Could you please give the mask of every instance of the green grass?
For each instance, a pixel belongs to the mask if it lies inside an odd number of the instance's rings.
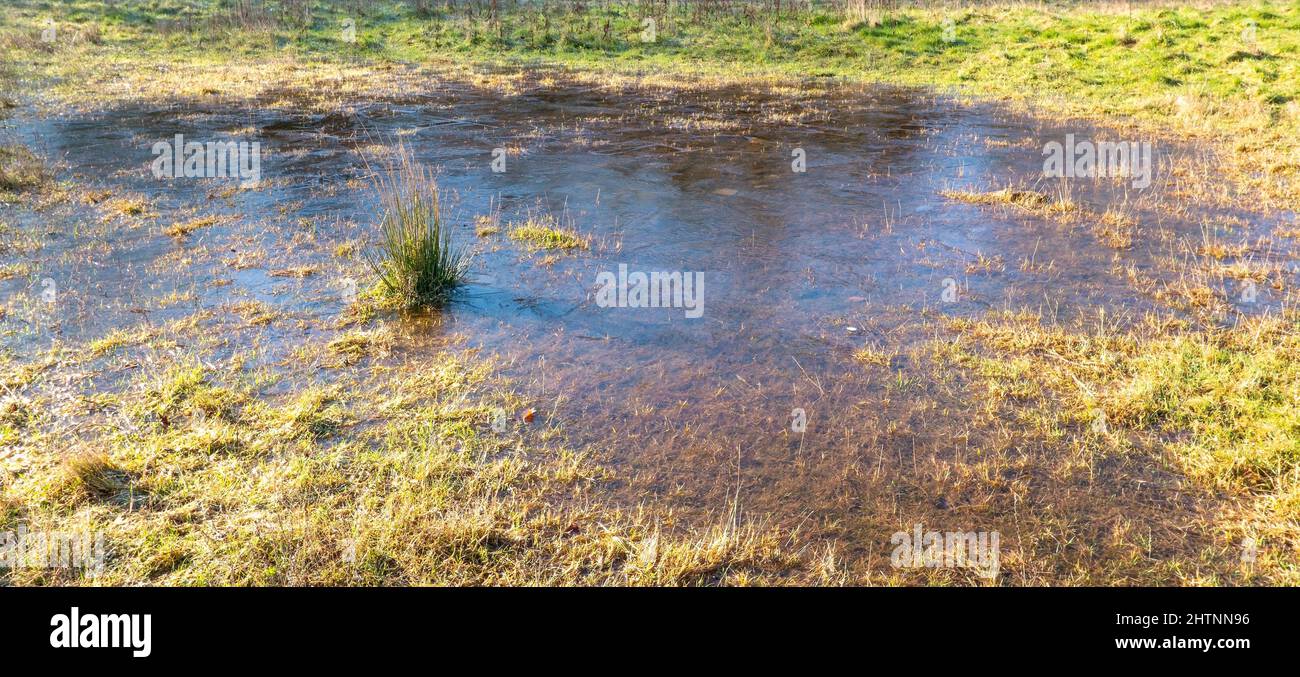
[[[571,229],[560,227],[553,216],[546,216],[530,218],[525,222],[512,226],[509,232],[509,238],[523,243],[533,250],[563,250],[586,249],[590,246],[588,240]]]
[[[367,253],[366,259],[386,295],[407,309],[443,303],[463,281],[468,267],[468,259],[464,249],[453,246],[450,230],[441,217],[438,188],[427,168],[417,165],[403,148],[400,164],[385,178],[380,179],[377,186],[383,211],[376,250]]]
[[[59,431],[70,411],[54,412],[55,400],[0,401],[0,438],[30,461],[0,487],[0,530],[101,532],[109,553],[102,577],[91,579],[78,570],[30,568],[0,570],[2,584],[213,585],[534,585],[545,584],[700,585],[820,581],[778,533],[740,524],[669,533],[647,512],[626,513],[599,501],[612,472],[587,454],[545,442],[523,425],[499,432],[490,424],[493,409],[520,410],[525,402],[491,375],[492,365],[449,353],[413,355],[395,366],[372,360],[362,369],[331,371],[334,383],[316,382],[300,371],[269,381],[235,361],[227,364],[188,351],[135,376],[96,389],[95,400],[114,413],[73,440]],[[63,365],[92,366],[98,357],[86,346],[62,352]],[[54,372],[29,378],[29,391],[59,386]],[[134,356],[154,353],[147,340],[120,347]],[[12,383],[20,363],[5,364],[0,375]]]
[[[274,389],[233,363],[213,368],[211,355],[174,359],[158,368],[138,349],[151,333],[113,333],[80,349],[0,364],[0,384],[22,392],[0,406],[0,442],[19,448],[31,463],[0,489],[0,530],[21,522],[54,530],[86,525],[107,531],[113,554],[106,581],[111,584],[671,583],[819,582],[815,572],[768,532],[730,528],[661,536],[652,517],[625,514],[598,501],[610,471],[585,454],[489,428],[491,408],[519,409],[518,396],[488,383],[486,368],[442,353],[392,367],[376,364],[389,338],[357,329],[304,348],[311,370],[290,366]],[[164,102],[202,96],[274,98],[289,83],[313,91],[306,104],[327,107],[357,94],[356,83],[400,86],[408,65],[561,63],[598,81],[708,86],[751,78],[835,78],[930,86],[1031,105],[1042,115],[1091,117],[1210,140],[1225,154],[1223,171],[1253,203],[1295,206],[1298,195],[1300,4],[1235,2],[1196,8],[1097,6],[899,10],[873,24],[823,8],[790,13],[659,14],[658,41],[640,42],[642,11],[633,5],[503,13],[499,22],[462,14],[417,15],[407,3],[362,3],[355,44],[341,38],[342,9],[319,6],[312,20],[232,22],[210,1],[11,2],[0,8],[0,50],[7,79],[32,77],[60,102],[101,107],[131,95]],[[976,424],[1016,431],[1013,453],[959,469],[981,489],[1009,478],[1028,533],[1045,541],[1038,570],[1044,581],[1185,583],[1205,580],[1294,582],[1300,498],[1294,471],[1300,460],[1300,343],[1294,316],[1223,330],[1160,327],[1145,334],[1069,331],[999,318],[953,322],[960,337],[937,348],[977,380],[968,408]],[[380,245],[370,261],[385,293],[405,306],[444,301],[464,267],[440,217],[433,181],[397,174],[385,188]],[[97,359],[147,363],[146,376],[93,393],[94,406],[126,417],[125,428],[103,414],[75,438],[64,435],[71,413],[56,408],[89,402],[58,389],[64,369],[94,372]],[[1150,538],[1150,528],[1211,539],[1212,557],[1189,543],[1182,559],[1153,560],[1149,548],[1129,548],[1131,559],[1084,569],[1060,554],[1059,537],[1079,534],[1080,519],[1091,530],[1068,550]],[[1144,480],[1166,469],[1197,508],[1160,515],[1113,515],[1116,467]],[[538,249],[585,247],[587,241],[551,222],[513,228],[510,237]],[[953,195],[956,199],[1042,210],[1049,196],[1010,191]],[[1231,550],[1245,536],[1261,538],[1260,579],[1239,579]],[[889,376],[898,397],[923,397],[930,379],[901,369]],[[6,583],[68,582],[66,572],[17,571]],[[868,369],[890,368],[889,346],[858,354]],[[107,208],[123,215],[144,215],[148,204],[124,197]],[[58,20],[60,40],[47,46],[36,37],[47,15]],[[238,326],[268,326],[277,314],[258,310]],[[508,87],[505,76],[487,71],[481,82]],[[1240,36],[1249,20],[1258,27],[1253,45]],[[1110,432],[1087,432],[1102,412]],[[955,40],[944,40],[944,19],[955,22]]]
[[[1187,489],[1226,497],[1233,508],[1224,510],[1202,531],[1222,533],[1236,540],[1256,537],[1272,562],[1274,580],[1295,580],[1300,574],[1291,555],[1299,545],[1292,525],[1300,521],[1300,483],[1295,476],[1300,457],[1300,316],[1292,313],[1249,319],[1231,329],[1190,329],[1183,331],[1117,331],[1110,329],[1071,331],[1044,325],[1032,314],[996,314],[980,321],[951,320],[948,325],[962,336],[957,342],[943,342],[940,349],[956,356],[953,364],[972,369],[987,385],[980,404],[1000,420],[1014,420],[1050,440],[1067,459],[1071,448],[1081,451],[1093,473],[1097,458],[1151,458],[1143,465],[1171,467],[1190,481]],[[1107,423],[1103,433],[1091,427],[1099,417]]]
[[[510,9],[495,20],[482,13],[417,12],[410,3],[366,2],[354,13],[317,3],[310,20],[231,22],[225,4],[209,0],[106,3],[76,0],[56,6],[24,1],[1,8],[0,50],[25,73],[54,77],[53,90],[66,100],[101,104],[132,92],[150,96],[254,95],[282,79],[301,76],[300,69],[274,76],[289,58],[317,71],[390,63],[560,64],[588,73],[612,73],[670,80],[685,75],[723,81],[754,77],[828,77],[929,86],[1029,105],[1039,114],[1131,121],[1165,132],[1195,136],[1220,143],[1227,152],[1221,166],[1204,171],[1226,173],[1254,203],[1293,206],[1300,193],[1300,4],[1239,1],[1183,8],[1141,4],[1009,5],[965,9],[911,8],[880,15],[878,22],[863,21],[827,6],[778,14],[760,9],[708,12],[687,4],[674,12],[621,3],[575,11],[550,7]],[[49,15],[59,21],[61,40],[43,46],[37,36]],[[228,80],[213,77],[213,69],[232,68],[260,60],[260,76],[233,72]],[[657,20],[657,40],[641,41],[644,18]],[[151,65],[165,57],[175,70],[161,76]],[[356,23],[355,42],[344,39],[343,19]],[[384,70],[355,75],[370,79],[393,77]],[[948,20],[955,30],[944,39]]]
[[[46,15],[58,15],[74,34],[92,23],[103,25],[103,43],[116,49],[188,57],[229,58],[278,52],[325,58],[363,57],[412,62],[443,54],[467,54],[487,60],[543,58],[576,64],[620,63],[663,69],[745,72],[767,71],[941,84],[973,83],[1009,94],[1029,91],[1080,94],[1127,109],[1149,98],[1151,93],[1183,85],[1203,86],[1208,94],[1283,103],[1295,97],[1295,69],[1285,61],[1300,43],[1293,31],[1300,23],[1295,4],[1229,3],[1209,8],[1136,7],[1127,13],[1122,5],[1059,7],[1010,6],[954,10],[904,9],[886,14],[878,25],[854,21],[828,7],[802,12],[715,13],[697,21],[690,6],[671,13],[643,12],[634,5],[617,3],[580,12],[518,9],[503,12],[500,20],[440,11],[428,16],[417,14],[409,3],[377,2],[356,15],[319,4],[309,26],[269,23],[240,28],[215,20],[223,14],[218,2],[121,2],[110,5],[82,0],[42,12],[43,4],[21,2],[5,10],[15,27],[10,33],[30,37]],[[642,19],[653,16],[660,24],[656,42],[641,41]],[[342,27],[345,17],[357,23],[356,43],[345,42]],[[1248,45],[1240,36],[1248,21],[1255,21],[1257,41]],[[954,21],[953,41],[944,40],[944,20]],[[178,19],[190,22],[181,29],[162,28]]]
[[[128,53],[165,54],[183,58],[227,59],[275,53],[342,59],[357,56],[384,60],[417,61],[444,54],[470,55],[486,61],[541,58],[579,65],[617,64],[658,69],[743,73],[765,71],[935,84],[970,84],[1007,94],[1071,94],[1129,111],[1139,111],[1154,93],[1191,85],[1221,97],[1281,104],[1294,99],[1296,70],[1285,58],[1300,46],[1300,12],[1294,4],[1230,3],[1207,8],[1135,7],[1129,14],[1119,5],[1046,8],[1019,6],[961,9],[905,9],[886,14],[882,23],[855,22],[828,7],[806,12],[717,13],[697,21],[689,6],[674,13],[643,13],[634,5],[616,4],[574,12],[515,10],[503,12],[500,20],[438,11],[427,17],[416,13],[408,3],[378,2],[354,16],[340,8],[317,7],[310,26],[267,23],[237,29],[220,22],[221,2],[99,2],[80,0],[46,11],[41,3],[20,2],[6,9],[11,45],[32,37],[46,16],[55,15],[74,33],[92,24],[103,25],[103,45]],[[641,20],[653,16],[660,24],[656,42],[641,42]],[[342,27],[345,16],[357,23],[356,43],[345,42]],[[1247,45],[1240,36],[1248,21],[1255,21],[1257,41]],[[954,41],[944,40],[944,20],[954,21]],[[181,29],[162,28],[176,19],[189,22]]]
[[[1171,449],[1191,476],[1225,489],[1273,490],[1300,462],[1300,338],[1294,324],[1264,323],[1253,332],[1241,332],[1224,336],[1176,337],[1150,345],[1123,366],[1125,376],[1108,403],[1116,412],[1118,420],[1172,433],[1187,432],[1190,436],[1172,441]],[[1300,509],[1290,516],[1300,520]]]

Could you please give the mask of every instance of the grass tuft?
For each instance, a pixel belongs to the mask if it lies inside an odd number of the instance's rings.
[[[552,215],[545,216],[529,218],[526,222],[513,226],[509,234],[511,239],[522,242],[533,250],[558,250],[589,249],[589,241],[570,228],[560,227]]]
[[[117,493],[130,487],[130,476],[113,464],[103,452],[86,452],[71,457],[64,463],[64,471],[68,486],[84,495],[99,499],[109,498]]]
[[[163,231],[165,235],[176,238],[181,238],[197,230],[216,224],[218,219],[212,216],[205,216],[175,223],[167,227]]]
[[[50,181],[50,175],[42,162],[27,149],[19,146],[0,146],[0,192],[18,192],[36,188]]]
[[[384,212],[380,225],[379,242],[375,251],[367,253],[366,260],[379,279],[383,292],[406,309],[441,305],[464,280],[469,261],[464,249],[453,247],[450,230],[442,219],[437,185],[429,170],[415,162],[404,146],[398,152],[400,164],[376,182]]]
[[[1040,215],[1069,212],[1077,207],[1065,194],[1054,197],[1038,191],[1007,189],[985,192],[950,190],[941,191],[942,196],[952,200],[982,205],[1005,205],[1012,206]]]

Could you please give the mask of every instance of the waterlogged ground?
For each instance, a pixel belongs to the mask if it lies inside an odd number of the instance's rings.
[[[1291,216],[1254,214],[1193,197],[1180,179],[1200,166],[1201,151],[1151,137],[1157,162],[1151,187],[1139,191],[1129,180],[1043,179],[1043,144],[1066,139],[1133,139],[1122,131],[1045,121],[924,92],[809,82],[784,86],[672,88],[601,86],[537,72],[504,89],[430,77],[402,94],[318,112],[297,104],[293,91],[250,102],[214,97],[65,112],[23,108],[9,121],[13,137],[56,163],[72,197],[40,208],[6,208],[5,217],[29,242],[3,251],[3,343],[16,360],[33,360],[49,347],[192,318],[214,362],[236,354],[295,380],[329,379],[333,365],[304,358],[301,346],[352,332],[350,280],[370,284],[363,261],[378,216],[373,180],[401,143],[437,173],[455,238],[474,252],[470,284],[443,311],[413,318],[381,313],[370,322],[397,338],[361,348],[355,368],[397,363],[447,346],[493,360],[537,412],[521,426],[562,429],[566,444],[593,450],[620,471],[605,493],[619,505],[646,507],[681,525],[712,523],[738,513],[806,540],[835,542],[841,558],[888,569],[891,534],[919,523],[938,530],[1001,531],[1003,573],[1012,581],[1060,580],[1077,566],[1101,573],[1113,565],[1109,542],[1153,560],[1211,543],[1215,496],[1191,490],[1171,466],[1123,459],[1072,461],[1089,421],[1048,436],[989,404],[983,376],[944,358],[961,320],[1030,313],[1051,327],[1135,326],[1152,312],[1172,322],[1232,323],[1240,316],[1274,312],[1286,300],[1291,241],[1276,235]],[[192,141],[260,141],[262,183],[244,190],[233,180],[156,180],[149,172],[152,145],[180,134]],[[702,318],[689,319],[685,308],[604,308],[595,303],[598,274],[632,269],[703,274]],[[535,250],[509,233],[528,219],[574,230],[587,244],[570,250]],[[969,196],[1005,188],[1042,193],[1047,204],[976,204]],[[107,385],[141,366],[109,355],[90,381]],[[1259,270],[1251,298],[1233,265]],[[497,148],[505,149],[505,172],[492,171]],[[58,296],[53,304],[41,299],[48,278]],[[1063,198],[1074,206],[1059,213],[1049,206]],[[1208,559],[1238,556],[1224,548]]]

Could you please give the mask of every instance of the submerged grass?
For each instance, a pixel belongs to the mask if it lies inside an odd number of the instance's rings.
[[[500,434],[487,424],[491,407],[519,408],[514,394],[488,385],[482,368],[445,353],[392,368],[375,364],[392,340],[381,332],[357,330],[321,343],[322,365],[341,370],[336,383],[318,383],[302,369],[273,389],[232,361],[220,366],[181,360],[150,368],[135,382],[72,398],[42,392],[59,374],[99,359],[136,359],[137,333],[108,335],[72,358],[65,354],[0,363],[0,384],[22,393],[7,400],[0,421],[5,470],[0,530],[21,522],[51,531],[82,523],[107,532],[112,556],[105,582],[118,584],[663,583],[821,582],[782,539],[760,529],[729,526],[669,535],[650,515],[621,513],[597,500],[610,471],[586,454],[539,443],[517,428]],[[404,3],[359,4],[357,43],[342,42],[335,8],[287,25],[267,16],[212,21],[227,5],[213,2],[98,3],[76,0],[56,7],[21,1],[1,7],[0,52],[40,74],[62,76],[54,91],[70,100],[130,91],[157,98],[260,95],[301,76],[325,93],[310,101],[326,106],[399,61],[540,59],[678,85],[678,73],[732,79],[752,75],[832,76],[958,87],[964,92],[1038,102],[1057,115],[1123,116],[1225,143],[1245,188],[1294,204],[1296,135],[1300,9],[1292,5],[1230,3],[1194,8],[1099,6],[903,10],[868,19],[820,7],[774,15],[720,13],[696,22],[690,6],[670,16],[657,42],[638,40],[649,5],[618,4],[552,14],[521,9],[491,17],[437,11],[415,14]],[[974,407],[996,426],[1036,430],[1052,463],[1005,468],[953,463],[985,484],[1042,485],[1042,475],[1088,471],[1085,494],[1109,499],[1091,474],[1137,458],[1145,469],[1162,459],[1200,495],[1225,495],[1225,513],[1204,524],[1181,504],[1142,528],[1261,542],[1260,581],[1296,582],[1300,416],[1300,352],[1295,317],[1267,318],[1230,330],[1187,331],[1162,325],[1145,334],[1064,331],[1019,316],[951,321],[959,339],[935,348],[985,387]],[[443,302],[463,277],[466,259],[453,247],[432,177],[405,157],[378,187],[384,205],[379,247],[368,260],[386,296],[407,307]],[[1107,527],[1104,515],[1065,509],[1058,528],[1049,523],[1057,503],[1016,501],[1016,519],[1047,515],[1028,536],[1048,542],[1035,564],[1062,569],[1025,582],[1231,582],[1222,556],[1187,574],[1173,535],[1163,559],[1139,548],[1132,561],[1084,571],[1059,546],[1072,526]],[[1010,190],[948,194],[953,199],[1043,213],[1083,212],[1046,193]],[[900,392],[919,383],[892,346],[859,350],[865,368],[895,370]],[[584,240],[551,224],[511,231],[511,237],[539,248],[586,246]],[[71,35],[93,38],[42,45],[32,33],[50,10]],[[97,414],[74,435],[63,426],[65,402],[94,403]],[[3,574],[14,583],[76,582],[67,572],[21,570]],[[1132,247],[1131,225],[1119,214],[1102,223],[1115,248]],[[272,325],[278,314],[252,304],[235,307],[245,327]],[[118,200],[106,206],[123,217],[146,214],[143,200]],[[168,233],[179,237],[206,224],[190,220]],[[1246,22],[1258,28],[1256,45],[1242,44]],[[483,75],[483,83],[509,88],[508,76]],[[164,74],[155,67],[163,54],[175,62]],[[478,231],[485,237],[500,228],[496,218]],[[945,19],[953,19],[954,39],[944,39]]]
[[[399,150],[399,163],[386,175],[378,179],[376,185],[383,211],[376,250],[367,254],[366,259],[386,295],[406,309],[443,304],[464,279],[469,262],[465,249],[454,247],[449,227],[442,218],[438,188],[429,170],[415,162],[406,147]]]
[[[1101,319],[1090,329],[1074,330],[1044,324],[1038,316],[1024,312],[995,314],[981,320],[953,319],[946,324],[961,337],[937,345],[954,366],[972,370],[988,387],[980,396],[981,406],[999,419],[1016,420],[1046,439],[1083,441],[1089,468],[1095,468],[1101,458],[1134,458],[1147,454],[1189,479],[1193,491],[1226,498],[1227,506],[1206,532],[1219,534],[1231,543],[1255,542],[1263,554],[1257,568],[1264,582],[1294,582],[1300,578],[1295,556],[1300,544],[1294,525],[1300,522],[1300,393],[1300,317],[1293,313],[1249,319],[1230,329],[1174,329],[1151,317],[1143,327],[1123,331]]]
[[[546,431],[522,422],[500,428],[491,425],[495,409],[521,410],[526,403],[492,375],[491,365],[449,352],[417,356],[392,366],[361,349],[366,368],[332,372],[333,382],[267,382],[236,359],[226,362],[191,353],[170,357],[93,395],[105,410],[75,432],[61,426],[74,412],[66,407],[85,397],[24,399],[7,408],[0,431],[7,452],[0,456],[0,532],[24,524],[29,530],[102,532],[108,554],[104,572],[96,579],[79,570],[26,568],[0,570],[0,584],[201,585],[527,585],[552,584],[688,585],[820,582],[784,534],[731,520],[715,528],[669,529],[648,511],[625,512],[600,500],[613,472],[590,455],[547,441]],[[18,377],[19,363],[6,363],[0,376],[33,393],[60,386],[56,374]],[[61,352],[61,368],[92,364],[98,355],[88,347]],[[134,358],[152,354],[147,341],[120,347]],[[322,351],[338,351],[337,341],[319,346]]]
[[[948,199],[975,204],[988,205],[1005,205],[1017,207],[1029,212],[1044,215],[1058,214],[1073,211],[1077,206],[1066,195],[1050,196],[1045,193],[1033,190],[1004,188],[999,190],[983,192],[976,191],[944,190],[940,194]]]

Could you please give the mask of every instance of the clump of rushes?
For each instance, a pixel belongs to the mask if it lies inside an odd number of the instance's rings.
[[[366,255],[367,262],[378,277],[383,293],[405,308],[441,305],[464,279],[468,266],[468,258],[463,248],[453,248],[450,231],[441,219],[437,184],[428,169],[413,160],[405,147],[398,151],[399,164],[377,180],[383,211],[377,248]]]

